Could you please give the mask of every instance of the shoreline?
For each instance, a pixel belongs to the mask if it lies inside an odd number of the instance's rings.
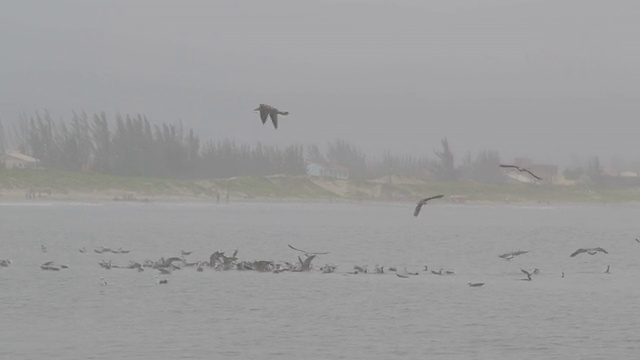
[[[217,201],[215,197],[207,196],[171,195],[144,196],[128,200],[115,200],[117,191],[71,192],[64,194],[55,194],[33,198],[26,198],[23,190],[1,190],[0,195],[0,205],[5,204],[74,203],[99,204],[121,203],[126,204],[183,203],[217,204],[224,205],[231,203],[276,203],[280,204],[295,203],[324,203],[347,204],[384,204],[415,205],[415,201],[404,199],[391,200],[387,199],[368,199],[334,198],[282,197],[230,197],[228,202],[223,199]],[[441,203],[446,205],[479,206],[487,205],[496,206],[516,206],[539,207],[562,205],[568,206],[589,205],[611,205],[636,206],[640,205],[640,201],[611,202],[593,201],[537,201],[471,200],[460,202],[445,198]]]
[[[120,201],[137,203],[156,202],[226,203],[229,196],[229,202],[276,202],[281,203],[304,202],[329,203],[339,202],[346,203],[374,202],[387,203],[414,204],[420,199],[432,194],[444,194],[445,198],[438,202],[449,204],[529,205],[534,206],[557,204],[640,204],[640,188],[591,188],[587,186],[512,184],[486,184],[464,181],[449,183],[434,182],[422,179],[396,176],[364,181],[352,181],[313,177],[280,175],[213,179],[187,180],[123,177],[92,173],[80,173],[44,170],[30,171],[22,170],[2,170],[0,174],[0,202],[33,202],[37,201],[107,203]]]

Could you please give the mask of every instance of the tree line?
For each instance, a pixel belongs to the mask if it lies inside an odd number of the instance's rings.
[[[0,122],[0,151],[5,152],[8,143],[12,144],[13,148],[40,160],[40,165],[45,168],[73,171],[92,171],[124,176],[137,176],[179,178],[226,178],[236,176],[262,176],[278,174],[303,175],[309,162],[336,163],[348,168],[352,180],[364,180],[392,175],[419,177],[430,177],[440,181],[453,181],[464,179],[490,183],[499,183],[506,180],[499,167],[500,157],[498,152],[487,150],[473,156],[468,152],[459,166],[455,165],[455,157],[446,138],[441,141],[442,150],[434,152],[435,158],[426,156],[395,155],[386,150],[380,157],[368,157],[354,145],[340,138],[328,143],[325,152],[316,145],[303,146],[298,144],[283,146],[267,145],[259,142],[253,145],[239,144],[230,139],[202,142],[192,129],[185,130],[181,122],[173,123],[152,124],[145,115],[116,115],[110,122],[103,111],[91,117],[84,112],[76,113],[68,120],[53,118],[47,110],[29,117],[21,115],[8,133]]]

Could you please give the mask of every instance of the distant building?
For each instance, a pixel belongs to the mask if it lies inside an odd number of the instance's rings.
[[[23,154],[18,151],[12,151],[0,157],[0,162],[4,163],[4,167],[8,169],[32,169],[38,166],[39,160],[27,155]]]
[[[326,177],[335,179],[348,180],[349,178],[349,169],[341,165],[328,163],[318,163],[312,162],[307,165],[307,174],[311,176]]]

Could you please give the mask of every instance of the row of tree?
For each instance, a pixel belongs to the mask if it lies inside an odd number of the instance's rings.
[[[108,121],[105,113],[95,114],[91,118],[85,113],[74,113],[70,120],[54,120],[47,111],[29,117],[21,116],[10,132],[6,134],[0,122],[0,151],[5,149],[5,137],[22,152],[39,159],[42,167],[72,171],[88,170],[125,176],[141,176],[187,178],[222,178],[238,176],[283,174],[300,175],[306,173],[307,162],[327,162],[340,164],[348,168],[352,179],[362,180],[392,175],[423,177],[430,176],[441,181],[452,181],[467,179],[489,183],[499,183],[506,180],[499,167],[500,157],[496,151],[481,151],[473,157],[469,152],[462,160],[462,164],[456,167],[454,155],[446,138],[441,141],[442,150],[434,152],[435,158],[394,155],[387,151],[380,157],[368,157],[353,145],[340,139],[328,143],[324,152],[316,145],[310,145],[305,148],[301,145],[275,146],[258,143],[254,145],[240,145],[231,140],[207,141],[203,144],[193,130],[185,131],[181,123],[173,124],[152,124],[144,115],[130,116],[116,115],[113,121]]]

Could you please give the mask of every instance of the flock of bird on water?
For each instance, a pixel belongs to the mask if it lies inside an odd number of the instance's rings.
[[[155,277],[158,284],[168,284],[168,279],[157,275],[169,275],[174,271],[184,268],[194,268],[200,273],[206,268],[222,271],[235,270],[280,273],[285,271],[292,272],[307,272],[313,270],[311,263],[318,255],[326,255],[330,252],[310,252],[288,245],[290,249],[304,254],[304,260],[301,256],[297,257],[298,262],[274,261],[270,260],[240,261],[237,256],[238,250],[234,250],[230,257],[221,251],[216,251],[210,256],[208,261],[189,261],[186,257],[191,255],[192,251],[181,251],[181,255],[157,260],[145,260],[141,262],[131,261],[126,265],[117,265],[108,260],[101,260],[98,265],[107,270],[120,268],[136,270],[140,272],[146,269],[152,269],[159,272]],[[409,272],[405,266],[404,271],[398,271],[396,267],[386,267],[377,265],[370,271],[367,265],[355,265],[352,271],[346,272],[346,274],[383,274],[391,272],[402,278],[419,275],[419,272]],[[259,111],[263,125],[270,116],[275,128],[278,129],[278,115],[288,115],[289,112],[280,111],[276,108],[265,104],[261,104],[255,111]],[[599,253],[608,254],[606,250],[600,247],[594,248],[581,248],[572,253],[570,258],[585,253],[591,255]],[[39,266],[42,270],[57,271],[70,268],[65,264],[58,264],[53,261],[48,261]],[[129,250],[102,247],[92,250],[98,254],[129,254]],[[445,197],[441,194],[424,198],[417,203],[413,215],[417,217],[420,213],[422,207],[432,200]],[[514,165],[499,164],[500,168],[512,168],[528,174],[538,180],[543,180],[528,169]],[[513,252],[497,255],[508,262],[518,256],[528,253],[529,251],[518,250]],[[437,271],[431,270],[425,265],[423,271],[436,275],[456,275],[454,271],[441,268]],[[521,272],[527,277],[521,280],[531,281],[533,275],[539,274],[539,269],[528,270],[520,268]],[[327,264],[317,269],[323,273],[335,273],[337,265]],[[7,267],[13,263],[10,259],[0,260],[0,267]],[[469,282],[468,286],[477,287],[483,286],[484,282]],[[105,286],[109,284],[105,279],[101,277],[100,284]],[[47,248],[41,244],[41,251],[46,254]],[[87,253],[87,248],[78,249],[80,253]],[[610,274],[610,266],[606,267],[605,273]],[[639,244],[640,239],[635,239]],[[565,276],[563,271],[561,277]]]

